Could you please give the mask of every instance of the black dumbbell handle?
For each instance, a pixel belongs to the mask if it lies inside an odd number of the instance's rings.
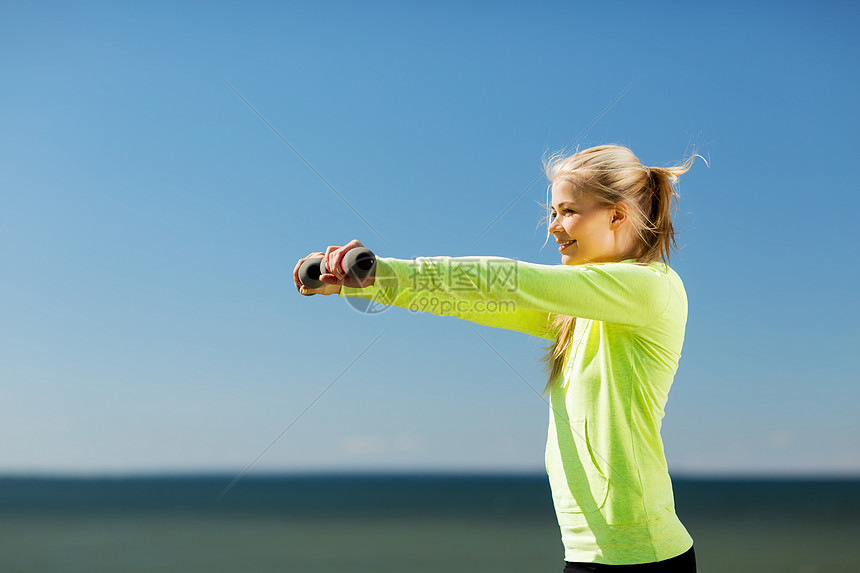
[[[347,252],[341,262],[341,266],[348,277],[361,280],[367,277],[374,271],[376,264],[376,257],[368,248],[360,247]],[[307,259],[299,268],[299,280],[305,286],[312,289],[318,288],[325,283],[319,280],[320,275],[328,272],[322,258]]]

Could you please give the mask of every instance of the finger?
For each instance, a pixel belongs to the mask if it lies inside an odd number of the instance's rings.
[[[339,279],[336,275],[329,273],[324,274],[320,275],[319,280],[326,284],[335,285],[340,285],[342,286],[344,282],[343,279]]]
[[[331,264],[329,260],[329,254],[332,250],[334,248],[330,246],[328,247],[327,247],[323,256],[323,259],[325,267],[328,271],[330,273],[332,268]],[[320,280],[322,280],[322,276],[321,274]]]
[[[333,253],[334,261],[334,268],[333,272],[341,280],[345,278],[346,274],[343,268],[342,263],[343,258],[345,254],[350,248],[345,246],[338,249]]]
[[[297,288],[303,286],[299,278],[299,270],[305,259],[300,259],[296,265],[293,272],[294,280],[295,284]]]
[[[343,260],[348,252],[357,248],[363,248],[364,246],[361,242],[356,239],[353,239],[343,247],[341,249],[337,254],[338,258],[338,264],[337,268],[340,272],[340,277],[349,279],[350,278],[347,270],[343,269]]]
[[[347,253],[356,247],[357,240],[354,240],[349,243],[337,251],[336,255],[337,257],[337,265],[336,269],[339,271],[338,275],[341,279],[348,277],[348,273],[343,267],[343,260]]]
[[[344,275],[341,265],[341,261],[345,247],[329,246],[326,250],[326,257],[325,255],[326,267],[332,275],[339,279],[342,279]]]

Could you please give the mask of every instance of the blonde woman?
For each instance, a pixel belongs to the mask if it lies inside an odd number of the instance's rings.
[[[546,387],[550,405],[546,465],[565,552],[565,573],[617,571],[695,573],[693,540],[677,516],[660,430],[665,406],[681,354],[687,314],[687,300],[682,280],[667,264],[675,244],[672,211],[678,197],[672,183],[689,169],[695,156],[675,168],[645,167],[629,149],[618,146],[598,146],[567,156],[554,156],[545,167],[552,191],[547,234],[558,244],[561,265],[541,265],[497,257],[437,257],[406,260],[378,257],[375,274],[362,281],[344,275],[340,262],[346,252],[363,245],[357,241],[309,255],[295,266],[295,282],[300,294],[339,294],[449,316],[538,336],[550,341],[546,356],[548,379]],[[298,268],[305,259],[322,256],[333,273],[322,275],[323,286],[311,290],[299,283]]]

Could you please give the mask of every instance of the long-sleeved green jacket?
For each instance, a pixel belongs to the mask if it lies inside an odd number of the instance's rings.
[[[694,543],[675,513],[673,492],[660,433],[664,409],[682,349],[687,313],[687,298],[680,276],[663,263],[638,264],[633,260],[572,266],[535,264],[498,257],[422,257],[411,260],[378,257],[375,285],[362,289],[343,287],[339,295],[372,299],[377,302],[459,318],[554,340],[556,335],[550,323],[556,314],[577,317],[561,380],[551,391],[546,464],[567,561],[618,564],[647,563],[671,558],[687,551]]]

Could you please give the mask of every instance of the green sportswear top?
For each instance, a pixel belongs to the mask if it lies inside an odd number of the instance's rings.
[[[680,358],[687,314],[687,302],[682,280],[664,263],[637,264],[634,260],[571,266],[535,264],[498,257],[422,257],[412,261],[378,257],[375,285],[362,289],[342,287],[341,296],[360,297],[382,303],[454,317],[554,340],[556,335],[549,326],[556,313],[577,317],[561,383],[551,391],[546,466],[567,561],[618,564],[647,563],[672,558],[687,551],[694,542],[675,514],[673,492],[660,433],[665,404]]]

